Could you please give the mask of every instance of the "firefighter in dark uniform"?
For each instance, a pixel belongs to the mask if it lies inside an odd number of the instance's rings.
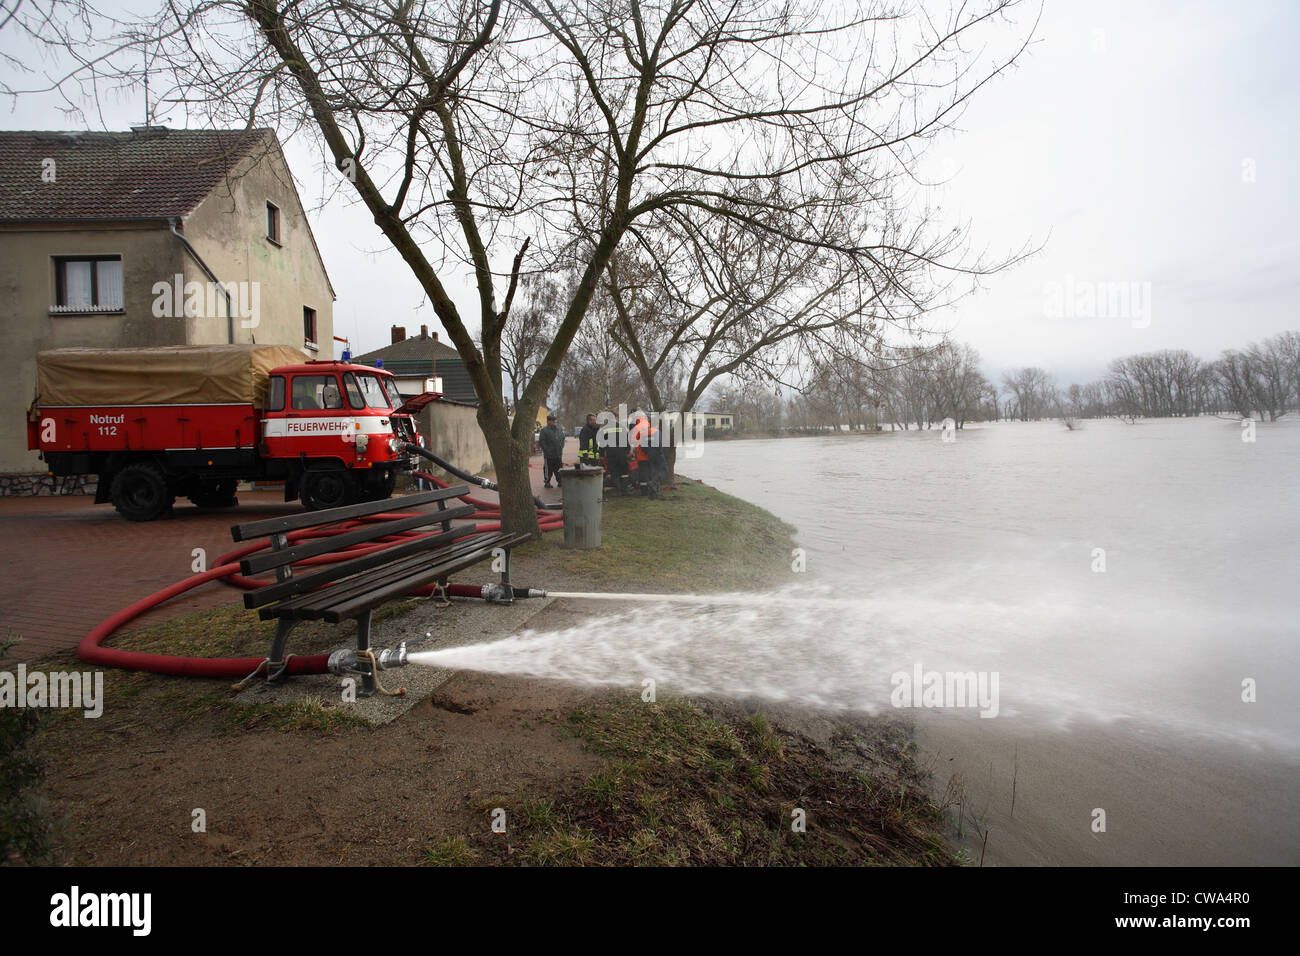
[[[598,444],[598,434],[600,430],[595,415],[589,413],[586,417],[586,421],[578,436],[578,463],[584,467],[601,467],[601,451]]]
[[[597,440],[602,446],[605,454],[607,473],[611,479],[620,497],[625,496],[629,493],[625,484],[628,477],[629,459],[628,432],[622,423],[616,420],[604,429],[604,434]]]

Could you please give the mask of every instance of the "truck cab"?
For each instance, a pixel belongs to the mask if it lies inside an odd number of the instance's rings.
[[[272,468],[279,462],[308,509],[335,507],[355,501],[376,500],[391,496],[398,471],[415,468],[417,459],[405,450],[406,443],[421,443],[412,412],[398,392],[394,376],[385,370],[335,361],[314,361],[274,369],[270,372],[260,454]]]

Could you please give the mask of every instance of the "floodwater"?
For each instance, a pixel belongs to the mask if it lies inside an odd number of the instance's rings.
[[[975,719],[958,709],[917,711],[919,736],[940,780],[959,772],[972,793],[969,804],[991,832],[985,847],[995,862],[1183,864],[1300,863],[1300,501],[1300,421],[1257,424],[1248,442],[1239,422],[1205,418],[1138,422],[1088,421],[1076,432],[1055,423],[1008,423],[960,430],[949,444],[933,431],[846,438],[716,443],[686,468],[710,484],[779,513],[798,528],[797,540],[807,551],[808,574],[820,584],[857,590],[898,610],[895,619],[861,632],[860,640],[894,647],[892,672],[922,661],[926,670],[998,671],[1001,709],[997,719]],[[1095,830],[1097,809],[1105,812],[1106,831]]]
[[[522,635],[490,645],[436,652],[439,664],[637,686],[646,680],[675,693],[721,694],[840,712],[896,713],[912,718],[938,793],[955,785],[971,858],[990,864],[1271,864],[1300,862],[1300,658],[1297,590],[1300,586],[1300,421],[1256,424],[1253,441],[1243,441],[1239,422],[1209,418],[1142,422],[1090,421],[1072,432],[1059,423],[1008,423],[963,429],[944,442],[939,431],[710,443],[698,459],[679,461],[679,471],[771,510],[795,526],[802,555],[792,555],[791,585],[777,594],[614,610],[600,607],[601,627]]]

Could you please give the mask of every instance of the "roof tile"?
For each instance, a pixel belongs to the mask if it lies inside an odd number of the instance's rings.
[[[187,216],[255,145],[271,134],[269,130],[177,130],[155,127],[127,132],[74,132],[0,131],[0,222],[112,221],[153,220]],[[55,182],[45,182],[42,176],[45,159],[54,159]]]

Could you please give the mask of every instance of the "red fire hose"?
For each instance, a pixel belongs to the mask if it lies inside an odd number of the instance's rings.
[[[103,642],[124,625],[147,611],[180,594],[215,580],[248,590],[260,588],[271,582],[259,581],[239,574],[239,560],[270,545],[256,544],[221,555],[215,567],[196,574],[138,601],[101,622],[83,638],[78,648],[78,657],[90,664],[179,676],[230,678],[246,677],[263,663],[263,658],[199,658],[147,653],[102,647]],[[401,542],[433,533],[406,531],[386,536],[381,539],[301,561],[295,567],[333,563],[391,547]],[[478,508],[468,519],[495,519],[495,523],[477,525],[474,531],[457,540],[500,529],[500,505],[465,495],[457,498]],[[288,658],[287,673],[291,675],[327,673],[328,654],[307,655]],[[313,529],[286,535],[290,542],[336,535],[361,525],[361,521],[349,521],[327,530]],[[544,532],[563,528],[562,513],[538,509],[539,528]],[[478,585],[453,585],[446,589],[451,596],[476,597],[481,593]],[[367,521],[381,521],[407,517],[408,513],[393,512],[372,516]],[[416,476],[445,489],[447,483],[426,472],[415,472]],[[412,590],[411,597],[433,594],[433,586]]]

